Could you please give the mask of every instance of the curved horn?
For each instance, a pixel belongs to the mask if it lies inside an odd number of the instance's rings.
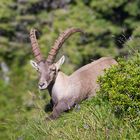
[[[66,39],[67,39],[74,33],[79,32],[83,33],[84,32],[80,29],[76,28],[71,28],[69,29],[68,29],[59,35],[59,36],[56,40],[54,44],[49,53],[47,60],[46,59],[47,62],[52,64],[54,61],[57,54],[59,50],[62,46]]]
[[[36,30],[35,29],[31,29],[30,32],[30,37],[32,49],[32,51],[34,55],[37,62],[38,63],[42,61],[43,59],[41,52],[39,48],[39,47],[36,37],[36,33],[35,35]]]

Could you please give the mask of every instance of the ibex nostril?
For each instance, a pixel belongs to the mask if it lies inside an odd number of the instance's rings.
[[[45,84],[46,83],[42,83],[38,85],[41,87],[45,85]]]

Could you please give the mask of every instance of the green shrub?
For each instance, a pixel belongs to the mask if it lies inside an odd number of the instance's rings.
[[[128,58],[130,59],[127,60],[123,58],[123,59],[118,60],[118,65],[112,67],[111,69],[107,70],[106,71],[104,76],[99,78],[99,82],[101,87],[99,92],[99,96],[104,100],[105,100],[109,101],[112,107],[113,112],[118,116],[120,117],[125,116],[123,117],[127,116],[127,118],[131,118],[131,120],[138,118],[139,115],[140,117],[140,53],[136,53],[132,56]]]

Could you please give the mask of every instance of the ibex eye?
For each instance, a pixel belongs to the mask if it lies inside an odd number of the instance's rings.
[[[51,68],[51,71],[55,71],[56,69],[55,68]]]

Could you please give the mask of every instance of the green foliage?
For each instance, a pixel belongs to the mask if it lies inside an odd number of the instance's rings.
[[[129,115],[129,118],[134,119],[136,118],[138,122],[136,123],[140,123],[139,121],[140,113],[140,53],[135,53],[134,56],[130,57],[129,60],[124,59],[120,59],[119,62],[120,63],[116,66],[113,66],[111,69],[107,70],[105,75],[102,77],[100,77],[99,82],[101,86],[101,88],[99,92],[101,97],[104,99],[110,100],[109,101],[112,107],[113,113],[114,111],[117,116],[125,115],[128,117]]]
[[[29,58],[29,55],[31,51],[29,39],[29,32],[32,27],[34,27],[38,29],[40,35],[39,42],[42,52],[46,55],[55,40],[60,32],[64,31],[67,27],[75,27],[82,28],[88,35],[84,38],[79,38],[75,36],[66,43],[67,47],[63,49],[70,60],[66,62],[69,64],[69,69],[71,69],[69,73],[77,67],[89,62],[91,58],[98,58],[102,56],[112,55],[113,56],[119,56],[121,48],[125,48],[122,46],[131,35],[133,31],[139,24],[139,0],[129,2],[126,0],[117,0],[113,1],[109,0],[99,1],[80,0],[78,1],[74,0],[66,1],[62,0],[58,2],[58,1],[33,0],[27,1],[26,0],[20,1],[11,0],[5,1],[6,0],[1,0],[0,7],[0,24],[1,36],[0,40],[1,44],[0,51],[1,59],[2,59],[10,64],[15,62],[19,60],[21,56],[26,62]],[[122,33],[125,37],[123,39]],[[5,38],[4,42],[3,41],[4,37]],[[75,52],[75,55],[72,53]]]
[[[80,137],[80,138],[92,135],[92,129],[86,131],[80,128],[80,115],[76,114],[70,114],[67,131],[64,130],[66,126],[61,130],[55,128],[63,125],[58,125],[65,120],[65,116],[60,122],[56,122],[57,125],[50,124],[48,128],[44,128],[43,122],[41,118],[37,119],[38,109],[36,109],[36,104],[30,96],[37,96],[37,104],[42,105],[40,109],[42,110],[43,106],[41,103],[47,102],[49,98],[46,93],[41,94],[37,89],[37,77],[35,71],[29,66],[29,59],[33,57],[30,44],[29,33],[31,28],[36,28],[38,31],[38,40],[41,50],[45,57],[47,56],[48,52],[53,44],[59,33],[70,27],[77,27],[82,29],[86,32],[86,36],[80,36],[78,33],[74,35],[64,43],[63,47],[58,55],[58,59],[63,54],[67,56],[66,63],[63,67],[63,71],[69,74],[81,66],[91,61],[91,59],[96,59],[102,56],[111,56],[116,57],[122,55],[128,56],[130,48],[139,50],[140,38],[139,23],[140,25],[139,17],[140,15],[139,10],[140,0],[131,1],[123,0],[106,0],[102,1],[96,0],[93,1],[89,0],[59,0],[61,1],[53,0],[1,0],[0,3],[0,66],[2,62],[6,63],[9,69],[7,73],[4,73],[1,67],[0,68],[0,124],[0,139],[4,140],[10,138],[17,139],[17,136],[27,135],[25,137],[29,139],[29,129],[32,131],[31,136],[36,138],[38,131],[40,132],[38,137],[41,137],[42,133],[41,131],[45,129],[45,134],[49,131],[53,133],[50,129],[55,131],[58,134],[63,135],[61,131],[66,131],[63,138],[65,138],[67,134],[69,138],[76,138]],[[90,120],[92,121],[91,127],[95,132],[95,139],[97,133],[97,139],[101,136],[106,137],[104,131],[106,128],[102,125],[104,118],[100,121],[95,119],[97,123],[94,123],[94,119],[91,117],[88,121],[90,126]],[[122,134],[127,140],[127,135],[129,135],[128,139],[134,139],[132,135],[130,136],[131,132],[137,135],[127,121],[126,123],[121,125],[123,130]],[[120,120],[114,121],[116,119],[113,115],[112,120],[114,123],[110,124],[109,117],[106,122],[113,126],[109,130],[112,134],[109,133],[111,138],[114,134],[117,138],[118,133],[115,133],[116,130],[119,130],[117,126]],[[105,106],[103,113],[98,107],[97,111],[101,116],[108,115],[104,112],[108,112]],[[89,112],[89,117],[93,112],[84,108],[83,111],[83,115]],[[10,80],[8,84],[4,81],[5,74],[9,76]],[[78,130],[73,121],[74,115],[77,120]],[[36,122],[40,122],[42,123],[38,126],[44,129],[39,131],[36,127],[39,124]],[[80,134],[76,137],[77,131]],[[54,134],[56,139],[58,135]],[[85,122],[86,118],[81,121]],[[43,96],[47,96],[46,100]],[[23,130],[19,132],[20,128]],[[69,135],[75,135],[72,137]]]

